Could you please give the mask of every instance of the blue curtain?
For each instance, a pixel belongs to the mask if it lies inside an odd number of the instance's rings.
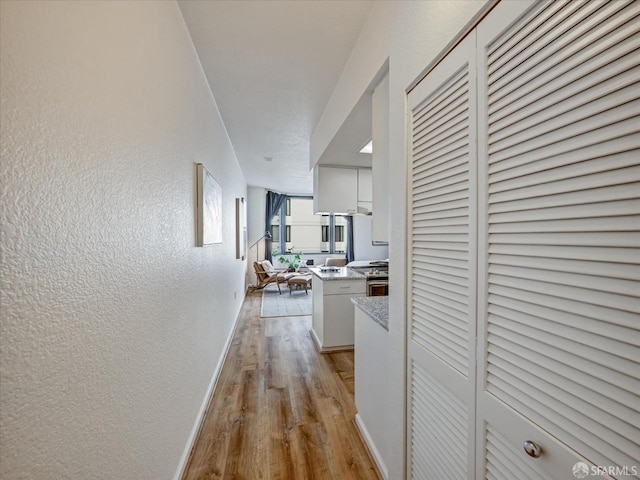
[[[353,216],[345,216],[347,223],[347,236],[346,255],[348,264],[354,260],[354,246],[353,223]]]
[[[272,225],[272,221],[274,217],[279,211],[287,196],[286,194],[281,194],[267,190],[266,199],[266,231],[271,233]],[[265,258],[272,262],[272,239],[267,237],[266,241],[265,254]]]

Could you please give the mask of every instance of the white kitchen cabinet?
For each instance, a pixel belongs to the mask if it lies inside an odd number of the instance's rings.
[[[358,213],[370,213],[372,210],[372,170],[369,168],[358,168]]]
[[[638,84],[640,34],[634,24],[640,12],[640,2],[502,2],[411,91],[408,103],[410,116],[408,273],[407,384],[408,477],[454,479],[516,478],[559,480],[602,467],[614,478],[638,477],[640,362],[640,285],[638,281],[640,162],[640,91]]]
[[[388,244],[389,240],[390,226],[389,200],[390,196],[389,187],[389,78],[388,73],[380,82],[374,91],[372,99],[372,134],[373,142],[372,165],[372,244]]]
[[[366,292],[366,281],[364,277],[360,279],[336,280],[323,280],[314,274],[312,291],[313,297],[312,337],[320,352],[353,348],[354,342],[354,308],[350,298],[365,296]]]
[[[372,181],[371,168],[358,168],[330,166],[315,166],[314,171],[314,213],[340,213],[344,214],[367,213],[371,212],[372,204]]]
[[[314,213],[333,213],[352,214],[357,213],[358,201],[358,170],[355,168],[349,168],[325,166],[316,165],[314,169]]]

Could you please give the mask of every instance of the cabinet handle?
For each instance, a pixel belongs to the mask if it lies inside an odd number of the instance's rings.
[[[341,286],[340,289],[350,289],[350,286]]]
[[[528,440],[523,443],[523,447],[526,453],[530,456],[534,458],[538,458],[542,455],[542,450],[540,446],[534,442]]]

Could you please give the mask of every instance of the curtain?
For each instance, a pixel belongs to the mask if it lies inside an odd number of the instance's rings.
[[[272,225],[272,221],[274,217],[279,211],[287,196],[286,194],[281,194],[267,190],[266,199],[266,231],[271,233]],[[272,261],[272,239],[268,237],[265,241],[265,258],[270,261]]]
[[[354,258],[354,246],[353,223],[353,216],[344,216],[347,222],[347,238],[346,253],[347,263],[353,262]]]

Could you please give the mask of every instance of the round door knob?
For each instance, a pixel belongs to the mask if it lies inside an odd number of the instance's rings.
[[[534,458],[537,458],[541,456],[542,450],[540,446],[534,442],[528,440],[523,443],[523,447],[526,453],[530,456]]]

